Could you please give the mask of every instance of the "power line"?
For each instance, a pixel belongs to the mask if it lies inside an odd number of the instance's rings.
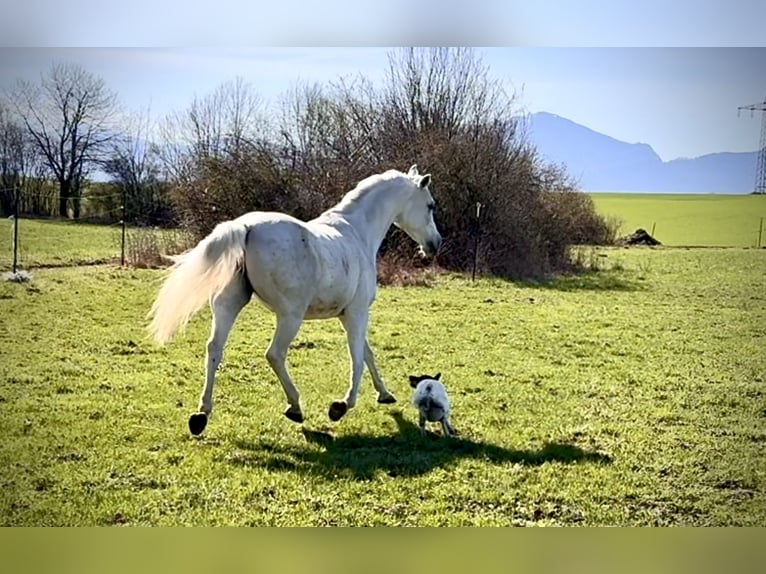
[[[759,103],[738,107],[738,115],[742,110],[751,111],[751,116],[757,111],[764,112],[762,116],[760,141],[756,167],[756,177],[754,194],[766,194],[766,98],[764,101]]]

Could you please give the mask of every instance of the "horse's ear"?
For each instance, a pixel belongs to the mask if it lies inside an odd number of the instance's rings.
[[[435,380],[439,380],[441,375],[441,373],[437,373],[434,377]]]
[[[431,174],[426,174],[420,179],[419,186],[421,188],[425,188],[430,184],[431,178]]]
[[[410,168],[408,172],[408,176],[414,176],[418,175],[418,169],[417,164],[413,164]]]
[[[415,376],[411,375],[409,377],[410,386],[414,388],[417,387],[418,381],[419,383],[419,378]]]

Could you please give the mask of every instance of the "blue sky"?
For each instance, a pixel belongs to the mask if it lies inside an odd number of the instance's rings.
[[[472,45],[495,46],[763,46],[766,5],[762,0],[321,0],[284,0],[261,2],[254,0],[132,0],[128,2],[110,2],[102,0],[26,0],[8,3],[0,23],[0,42],[6,46],[277,46]]]
[[[119,3],[100,0],[24,0],[5,7],[0,22],[0,88],[18,77],[37,77],[55,59],[73,61],[102,76],[129,109],[150,107],[156,116],[186,107],[194,95],[205,95],[223,82],[241,76],[266,98],[273,100],[298,79],[323,82],[358,72],[377,80],[385,74],[387,45],[463,45],[486,46],[480,50],[493,75],[518,92],[520,107],[529,112],[550,111],[624,141],[649,143],[664,160],[722,151],[750,151],[758,148],[761,114],[737,116],[736,107],[766,100],[766,3],[762,0],[324,0],[284,0],[265,2],[254,0],[134,0]]]
[[[550,111],[623,141],[649,143],[664,160],[694,156],[720,151],[751,151],[758,148],[761,116],[737,115],[737,106],[766,100],[766,48],[566,48],[517,47],[511,48],[476,48],[493,75],[517,93],[521,111]],[[221,83],[241,76],[266,99],[273,102],[297,80],[324,82],[359,73],[378,81],[384,77],[391,48],[279,48],[275,47],[219,48],[138,48],[0,49],[0,84],[8,85],[17,77],[36,78],[56,60],[72,61],[103,77],[129,110],[150,107],[155,118],[186,107],[195,95],[206,95]]]

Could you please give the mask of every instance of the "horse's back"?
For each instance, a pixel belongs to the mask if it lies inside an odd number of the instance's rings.
[[[238,223],[242,223],[250,229],[261,226],[267,226],[280,225],[278,226],[288,225],[305,226],[305,223],[298,219],[285,213],[268,211],[253,211],[244,214],[233,220]]]
[[[359,289],[362,271],[358,247],[354,245],[353,238],[346,237],[338,230],[330,226],[304,222],[285,214],[265,212],[251,212],[238,219],[248,227],[248,237],[246,247],[246,272],[257,297],[275,312],[286,312],[306,306],[305,318],[324,318],[336,316],[345,309]]]
[[[273,212],[252,212],[239,217],[237,221],[243,223],[248,229],[246,248],[246,267],[254,272],[257,270],[259,275],[269,275],[286,288],[294,284],[298,285],[313,278],[316,272],[316,261],[308,245],[310,234],[304,222],[285,214]]]

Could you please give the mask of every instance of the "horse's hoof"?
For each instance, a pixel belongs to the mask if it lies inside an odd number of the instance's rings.
[[[334,401],[330,406],[328,414],[331,421],[336,422],[342,418],[346,413],[348,409],[347,403],[344,401]]]
[[[377,401],[380,404],[393,404],[397,402],[397,400],[394,395],[390,394],[386,394],[388,395],[379,395]]]
[[[296,423],[302,423],[304,419],[301,411],[299,407],[288,406],[288,407],[284,412],[284,414],[287,418]]]
[[[202,433],[206,426],[208,421],[208,417],[206,413],[202,412],[197,412],[190,415],[188,423],[189,429],[192,435],[198,435]]]

